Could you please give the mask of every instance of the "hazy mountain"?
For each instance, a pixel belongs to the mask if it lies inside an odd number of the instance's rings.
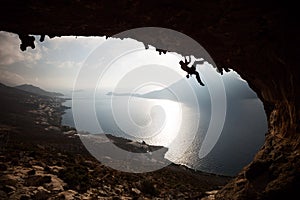
[[[180,98],[180,102],[186,103],[190,103],[191,94],[188,94],[189,87],[187,82],[189,81],[190,85],[197,97],[200,102],[206,100],[204,101],[209,101],[210,97],[209,92],[207,86],[202,87],[194,80],[182,79],[172,84],[168,87],[160,90],[154,91],[141,95],[139,96],[146,98],[163,99],[176,100],[176,96]],[[250,99],[257,98],[257,94],[249,88],[248,84],[237,76],[229,75],[223,75],[222,77],[225,88],[227,100],[240,99],[238,100],[246,99]]]
[[[14,88],[28,92],[39,95],[52,97],[59,96],[63,96],[63,94],[55,92],[52,92],[46,91],[38,87],[28,84],[25,84],[17,86]]]
[[[199,84],[192,82],[195,80],[189,80],[184,78],[180,80],[163,89],[154,91],[142,95],[140,96],[144,98],[157,99],[165,99],[172,100],[188,104],[191,103],[191,99],[194,93],[198,99],[199,102],[210,101],[209,97],[209,93],[207,87],[203,87],[198,85]]]
[[[110,92],[106,93],[106,95],[111,96],[131,96],[150,99],[163,99],[181,102],[182,103],[189,104],[193,103],[192,99],[194,94],[196,98],[197,96],[198,101],[203,103],[209,101],[210,101],[209,93],[207,87],[203,87],[198,85],[197,83],[193,83],[193,80],[188,80],[184,78],[176,82],[175,82],[167,87],[163,88],[164,89],[157,90],[142,94],[134,93],[128,93]]]

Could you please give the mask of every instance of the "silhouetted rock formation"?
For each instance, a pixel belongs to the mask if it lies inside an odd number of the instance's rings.
[[[19,34],[19,37],[21,41],[20,48],[23,51],[25,51],[27,47],[31,47],[33,49],[35,48],[35,44],[34,43],[35,39],[34,36],[30,36],[25,34]]]
[[[167,50],[156,48],[156,51],[160,52],[159,53],[160,56],[162,53],[165,54],[167,53]],[[146,49],[148,48],[146,47],[145,47]]]
[[[220,72],[225,68],[231,68],[238,72],[258,95],[263,102],[268,117],[269,129],[265,143],[250,165],[244,168],[242,172],[229,184],[216,195],[217,199],[270,199],[276,196],[293,195],[297,193],[299,188],[299,154],[300,140],[299,129],[300,102],[298,86],[300,85],[298,68],[299,42],[299,16],[298,7],[291,2],[259,1],[242,1],[232,0],[210,1],[203,2],[194,0],[188,2],[180,0],[159,2],[153,1],[138,1],[133,3],[129,0],[117,1],[86,2],[80,1],[45,1],[39,2],[33,1],[27,2],[11,0],[3,3],[0,9],[1,22],[0,29],[17,33],[27,33],[39,35],[47,34],[52,36],[71,35],[103,35],[110,36],[125,30],[137,27],[154,26],[170,28],[183,32],[201,43],[214,59]],[[168,43],[168,40],[164,40],[168,51],[175,51],[185,56],[198,54],[191,47],[179,49],[173,47],[174,43]],[[157,36],[147,38],[147,42],[154,46],[162,42]],[[137,36],[131,36],[140,41],[144,39]],[[29,45],[24,42],[23,48]]]

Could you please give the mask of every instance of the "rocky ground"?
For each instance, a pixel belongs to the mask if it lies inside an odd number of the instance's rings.
[[[34,95],[1,85],[0,90],[2,97],[0,103],[1,109],[0,132],[0,199],[124,199],[200,199],[204,197],[211,199],[216,191],[232,178],[194,171],[183,166],[172,164],[158,171],[146,173],[125,173],[110,168],[102,164],[88,153],[78,136],[75,129],[60,125],[61,115],[65,108],[61,106],[61,100],[48,97]],[[124,140],[111,137],[120,144],[124,144]]]
[[[137,198],[145,199],[199,199],[204,196],[206,190],[219,189],[220,186],[227,182],[228,178],[194,172],[184,167],[172,165],[156,172],[140,174],[123,173],[109,168],[101,164],[91,157],[78,154],[66,153],[61,153],[57,151],[41,145],[37,145],[25,150],[10,150],[0,156],[1,179],[0,177],[0,199],[139,199]]]

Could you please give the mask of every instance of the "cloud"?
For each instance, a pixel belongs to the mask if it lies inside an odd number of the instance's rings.
[[[82,64],[82,62],[67,61],[63,62],[57,65],[58,68],[68,68],[66,69],[76,68],[76,69],[80,67]]]
[[[36,48],[32,50],[33,49],[27,48],[27,50],[23,52],[22,52],[19,47],[20,45],[20,41],[18,37],[18,35],[12,33],[0,31],[0,65],[11,65],[15,63],[22,62],[27,66],[30,66],[30,64],[36,64],[36,62],[42,58],[42,53],[43,49],[45,52],[46,48],[42,48],[36,44]]]
[[[81,67],[83,63],[83,61],[77,61],[79,62],[68,60],[66,61],[45,61],[45,64],[50,65],[52,67],[54,67],[62,69],[77,69]]]
[[[11,72],[4,70],[0,70],[0,82],[10,86],[13,86],[23,84],[27,82],[22,76],[16,73]]]

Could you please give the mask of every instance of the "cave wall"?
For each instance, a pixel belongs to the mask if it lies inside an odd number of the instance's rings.
[[[237,177],[220,191],[217,195],[217,199],[270,199],[297,192],[300,187],[299,181],[300,171],[299,101],[299,92],[297,88],[299,84],[299,78],[297,58],[299,51],[299,28],[297,7],[289,2],[259,1],[216,0],[208,1],[199,1],[195,0],[187,1],[172,0],[160,1],[135,1],[131,0],[113,1],[108,0],[98,1],[61,0],[45,1],[32,0],[28,1],[4,0],[0,8],[0,30],[13,32],[25,37],[29,34],[55,36],[77,35],[88,36],[109,36],[133,28],[149,26],[169,28],[184,33],[199,42],[211,55],[220,71],[224,68],[231,68],[238,72],[249,84],[263,102],[268,118],[269,128],[264,145],[251,163],[242,170]],[[187,55],[193,54],[193,49],[174,49],[170,46],[167,50]],[[154,36],[150,43],[155,46],[158,42]],[[144,38],[136,38],[142,42]]]

